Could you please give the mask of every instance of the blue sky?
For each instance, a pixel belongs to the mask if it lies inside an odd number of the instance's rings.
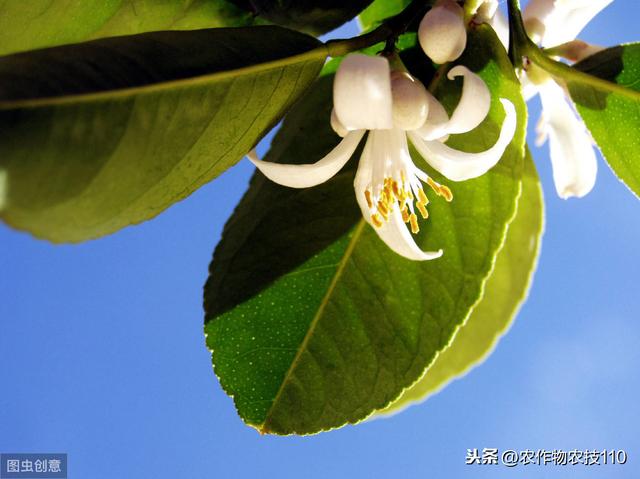
[[[546,148],[533,150],[543,183],[547,206],[547,222],[539,268],[528,300],[511,330],[484,364],[419,406],[392,417],[307,438],[261,436],[241,422],[213,374],[202,331],[201,292],[213,248],[253,169],[246,160],[156,219],[102,239],[75,246],[54,246],[0,226],[0,452],[68,452],[71,478],[194,478],[227,477],[335,478],[578,477],[627,478],[640,477],[640,420],[638,409],[640,354],[640,299],[637,276],[640,239],[640,204],[600,160],[596,189],[583,200],[562,201],[556,197]],[[505,449],[625,449],[630,457],[625,466],[520,466],[514,470],[498,466],[464,466],[466,449],[485,447]],[[582,38],[605,45],[635,40],[639,10],[636,0],[617,0],[588,27]],[[537,118],[537,100],[532,103],[532,117]]]

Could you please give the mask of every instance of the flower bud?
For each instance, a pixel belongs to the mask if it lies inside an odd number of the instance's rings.
[[[413,130],[419,128],[425,123],[429,110],[429,99],[425,88],[421,82],[405,72],[395,71],[391,75],[392,106],[393,126],[405,130]]]
[[[420,44],[426,55],[436,63],[441,64],[455,60],[461,55],[466,46],[467,34],[464,19],[464,10],[453,0],[438,0],[434,7],[425,15],[420,24],[418,34]]]

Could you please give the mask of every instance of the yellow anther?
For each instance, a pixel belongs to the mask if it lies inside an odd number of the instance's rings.
[[[419,232],[419,228],[418,224],[417,217],[413,212],[409,217],[409,220],[412,233],[416,234]]]
[[[414,199],[414,197],[411,191],[407,190],[406,192],[407,194],[407,198],[411,201],[415,200]]]
[[[369,208],[372,208],[373,206],[372,197],[371,199],[371,194],[370,190],[365,190],[365,197]]]
[[[440,185],[440,194],[444,197],[447,202],[451,202],[453,199],[453,195],[451,191],[448,187],[444,185]]]
[[[371,215],[371,220],[374,226],[379,228],[383,226],[383,223],[380,217],[377,213]]]
[[[432,189],[436,194],[440,195],[440,185],[431,178],[427,178],[427,183]]]
[[[403,221],[406,223],[408,223],[410,219],[409,211],[407,205],[405,204],[401,211]]]
[[[420,212],[423,219],[427,219],[429,215],[427,210],[424,204],[417,202],[416,205],[417,208]]]
[[[418,191],[418,203],[423,205],[427,205],[429,202],[428,198],[427,197],[422,188],[421,187]]]
[[[447,202],[451,202],[453,198],[453,195],[451,191],[447,186],[440,184],[428,177],[427,182],[436,194],[443,197]]]
[[[387,205],[381,200],[380,200],[377,205],[378,210],[382,215],[386,220],[386,218],[388,215],[389,211]]]
[[[394,180],[392,183],[392,190],[396,198],[399,199],[401,198],[401,192],[397,182]]]

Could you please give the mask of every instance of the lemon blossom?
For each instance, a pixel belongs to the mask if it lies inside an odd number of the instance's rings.
[[[260,160],[253,150],[248,156],[260,171],[273,181],[289,187],[300,188],[310,187],[327,181],[346,164],[367,132],[367,137],[354,180],[355,194],[364,218],[391,249],[402,256],[414,260],[427,260],[439,257],[443,250],[426,252],[418,247],[411,234],[419,231],[418,214],[425,220],[428,216],[427,205],[429,201],[422,185],[427,185],[438,195],[449,201],[453,199],[449,188],[436,182],[414,163],[409,151],[408,138],[429,164],[452,180],[459,181],[481,175],[497,163],[514,135],[516,124],[515,107],[506,100],[501,100],[507,114],[495,145],[485,152],[473,154],[455,150],[442,143],[448,135],[468,131],[476,127],[488,113],[490,96],[484,81],[463,66],[458,66],[449,71],[449,78],[464,76],[463,95],[450,119],[444,109],[419,81],[406,72],[391,70],[387,58],[352,53],[343,60],[335,76],[331,125],[343,139],[331,152],[315,163],[299,165],[277,164]]]
[[[569,96],[562,85],[558,84],[551,76],[534,64],[530,64],[521,76],[524,96],[527,101],[539,93],[542,105],[542,114],[537,127],[538,136],[536,142],[539,147],[548,140],[555,184],[558,195],[562,198],[582,197],[591,191],[595,183],[597,172],[597,161],[592,139],[585,125],[575,111]],[[527,32],[531,39],[544,48],[554,47],[555,51],[570,61],[578,61],[602,49],[575,39],[587,24],[603,9],[614,0],[530,0],[523,11],[523,18]],[[479,10],[494,28],[506,47],[508,42],[508,31],[505,18],[493,6],[496,0],[488,0]]]

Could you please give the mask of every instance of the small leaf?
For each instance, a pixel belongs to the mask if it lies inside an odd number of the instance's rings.
[[[315,38],[279,27],[253,27],[233,29],[216,29],[187,32],[160,32],[98,40],[91,42],[24,53],[0,58],[0,171],[7,177],[0,217],[10,225],[53,241],[79,241],[105,235],[128,225],[147,220],[183,198],[236,163],[281,118],[288,107],[318,75],[327,53]]]
[[[184,0],[122,1],[84,0],[71,2],[67,0],[6,0],[0,3],[0,55],[113,36],[128,35],[161,30],[178,30],[246,26],[253,22],[252,16],[225,0]]]
[[[462,376],[486,359],[509,328],[526,297],[535,271],[544,224],[544,207],[541,187],[534,164],[529,153],[527,152],[522,192],[515,217],[509,226],[504,244],[498,253],[493,271],[486,283],[482,299],[474,307],[470,316],[457,332],[449,346],[437,356],[434,362],[419,381],[407,390],[392,404],[378,413],[383,415],[398,412],[413,404],[423,401],[446,386],[451,381]]]
[[[409,5],[410,0],[376,0],[363,11],[359,15],[358,19],[364,31],[368,31],[380,25],[387,18],[397,15]]]
[[[482,178],[450,185],[455,195],[452,203],[434,198],[430,205],[430,217],[416,241],[425,250],[445,249],[444,257],[432,262],[411,262],[393,253],[362,220],[354,198],[353,173],[357,158],[329,182],[314,188],[298,190],[279,187],[257,173],[225,229],[214,256],[205,290],[205,332],[216,372],[225,391],[233,397],[241,419],[265,433],[308,434],[357,422],[396,399],[404,389],[415,382],[440,350],[446,346],[458,325],[462,323],[479,297],[512,216],[520,189],[526,119],[519,84],[497,39],[490,30],[483,28],[473,34],[464,62],[479,66],[479,74],[487,80],[495,98],[489,117],[478,130],[457,139],[459,145],[479,147],[496,140],[503,113],[497,97],[509,98],[517,106],[518,132],[500,163]],[[323,77],[306,97],[288,114],[265,160],[286,163],[307,163],[315,161],[336,145],[338,139],[328,126],[331,106],[331,77]],[[447,82],[440,93],[453,97],[461,93],[458,84]],[[424,167],[424,160],[416,156],[413,161]]]
[[[370,4],[372,0],[356,0],[347,2],[335,0],[229,0],[233,3],[256,15],[276,24],[317,35],[326,33],[336,28],[355,17],[362,10]]]
[[[621,86],[623,90],[610,91],[570,78],[568,82],[568,88],[579,112],[601,150],[604,157],[614,172],[636,195],[640,197],[640,138],[637,133],[640,129],[640,43],[636,43],[609,48],[590,57],[575,65],[577,69]],[[624,88],[630,93],[625,95]]]

